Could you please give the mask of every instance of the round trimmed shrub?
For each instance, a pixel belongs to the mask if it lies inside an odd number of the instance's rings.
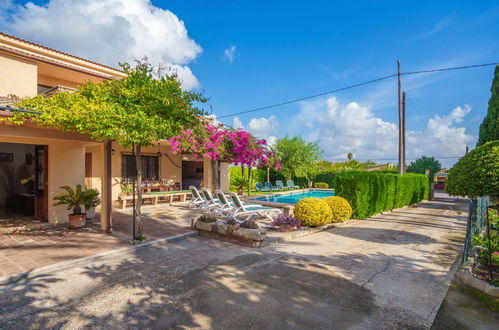
[[[316,182],[314,185],[315,188],[327,188],[325,189],[329,188],[329,184],[324,182]]]
[[[332,196],[323,198],[323,202],[324,200],[332,210],[332,222],[343,222],[351,218],[352,214],[352,208],[347,200],[339,196]]]
[[[332,221],[332,213],[331,209],[326,202],[318,198],[309,197],[301,200],[295,205],[294,212],[294,216],[301,221],[302,225],[310,227],[315,227],[325,225]]]

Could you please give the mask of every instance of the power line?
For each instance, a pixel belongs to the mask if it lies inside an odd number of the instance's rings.
[[[341,91],[361,86],[388,79],[398,75],[396,74],[390,75],[375,79],[337,89],[317,94],[287,101],[271,105],[243,111],[236,113],[228,115],[217,117],[217,119],[234,116],[236,115],[254,112],[263,110],[280,106],[305,100],[314,98]]]
[[[234,113],[217,117],[217,119],[232,117],[238,115],[260,111],[306,100],[326,95],[331,94],[350,89],[392,78],[397,76],[397,74],[391,74],[378,78],[356,84],[347,86],[341,88],[320,93],[296,99],[294,99],[278,103],[247,110]],[[493,63],[489,63],[472,65],[455,67],[443,68],[416,71],[404,72],[400,75],[410,75],[426,73],[431,73],[447,71],[466,69],[482,67],[490,66],[499,64],[499,62],[495,62]]]
[[[423,118],[422,117],[421,113],[419,111],[416,107],[412,100],[413,99],[408,96],[410,95],[407,95],[407,99],[409,100],[409,104],[410,104],[412,109],[415,110],[416,114],[423,124],[423,126],[426,126],[426,124]]]

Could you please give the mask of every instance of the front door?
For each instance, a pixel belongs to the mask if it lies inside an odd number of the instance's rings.
[[[35,217],[40,220],[44,221],[48,221],[48,146],[42,145],[36,145],[35,148]]]

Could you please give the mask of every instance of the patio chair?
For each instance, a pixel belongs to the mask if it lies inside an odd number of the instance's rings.
[[[270,183],[272,182],[265,182],[265,187],[270,191],[274,191],[278,189]]]
[[[280,180],[276,180],[275,185],[276,188],[280,190],[289,189],[291,189],[283,185],[283,182]]]
[[[213,209],[217,207],[219,204],[219,199],[213,197],[209,190],[205,188],[202,188],[201,191],[202,195],[203,193],[204,199],[205,201],[203,205],[203,209],[210,212],[214,212],[214,210]]]
[[[287,188],[292,189],[300,189],[300,187],[296,185],[295,184],[293,180],[288,180],[287,183]]]
[[[253,206],[244,204],[240,199],[238,195],[234,193],[230,193],[230,195],[234,205],[234,210],[232,216],[235,220],[240,221],[245,221],[249,220],[254,216],[259,216],[266,217],[271,220],[273,220],[272,215],[281,214],[283,213],[280,209],[262,206],[258,205],[259,206]],[[238,219],[239,216],[245,216],[247,217],[243,220]]]
[[[224,217],[231,217],[234,211],[233,203],[229,202],[224,192],[220,190],[216,190],[215,193],[218,198],[219,202],[218,206],[214,208],[214,211],[218,214]]]
[[[255,183],[256,190],[258,191],[258,192],[269,191],[269,188],[263,185],[261,182],[259,182]]]
[[[197,207],[195,208],[200,207],[205,203],[205,200],[204,200],[199,192],[196,187],[192,186],[189,186],[189,190],[191,191],[192,197],[189,203],[189,207],[193,207],[191,208]]]

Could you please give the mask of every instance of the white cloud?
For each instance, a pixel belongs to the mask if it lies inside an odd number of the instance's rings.
[[[235,58],[236,53],[236,47],[237,46],[233,45],[228,48],[224,50],[224,59],[230,64],[232,64]]]
[[[443,19],[437,22],[434,26],[434,27],[428,30],[409,39],[409,41],[424,39],[448,27],[451,23],[453,19],[453,15]]]
[[[339,160],[345,160],[349,152],[353,153],[357,159],[394,159],[394,164],[398,155],[398,125],[376,117],[369,105],[362,105],[356,102],[340,103],[334,96],[326,100],[304,103],[301,112],[296,119],[303,122],[303,118],[308,118],[305,127],[311,127],[308,138],[318,142],[323,150],[326,159]],[[410,131],[406,133],[407,157],[418,157],[423,155],[439,157],[446,156],[459,156],[463,154],[466,145],[473,140],[473,137],[465,132],[465,128],[456,126],[463,121],[465,117],[472,109],[469,105],[454,108],[447,116],[436,115],[428,121],[426,129],[419,131]],[[441,162],[447,165],[455,160],[449,160]],[[317,118],[313,123],[310,118]]]
[[[13,34],[57,49],[112,66],[117,66],[118,62],[126,61],[130,62],[148,55],[150,63],[155,64],[162,62],[176,70],[185,88],[190,89],[199,86],[199,82],[187,65],[197,57],[202,51],[201,47],[189,37],[183,21],[170,11],[155,7],[150,0],[50,0],[47,4],[39,6],[30,2],[23,5],[17,5],[0,19],[0,24]]]
[[[239,117],[235,116],[237,117],[233,117],[233,122],[232,126],[236,128],[244,129],[244,126],[242,122]]]
[[[236,128],[245,129],[256,137],[260,139],[265,139],[269,145],[273,145],[277,140],[277,135],[279,128],[279,123],[276,116],[272,115],[266,119],[265,117],[253,118],[250,120],[247,126],[243,124],[239,117],[234,117],[232,126]]]

